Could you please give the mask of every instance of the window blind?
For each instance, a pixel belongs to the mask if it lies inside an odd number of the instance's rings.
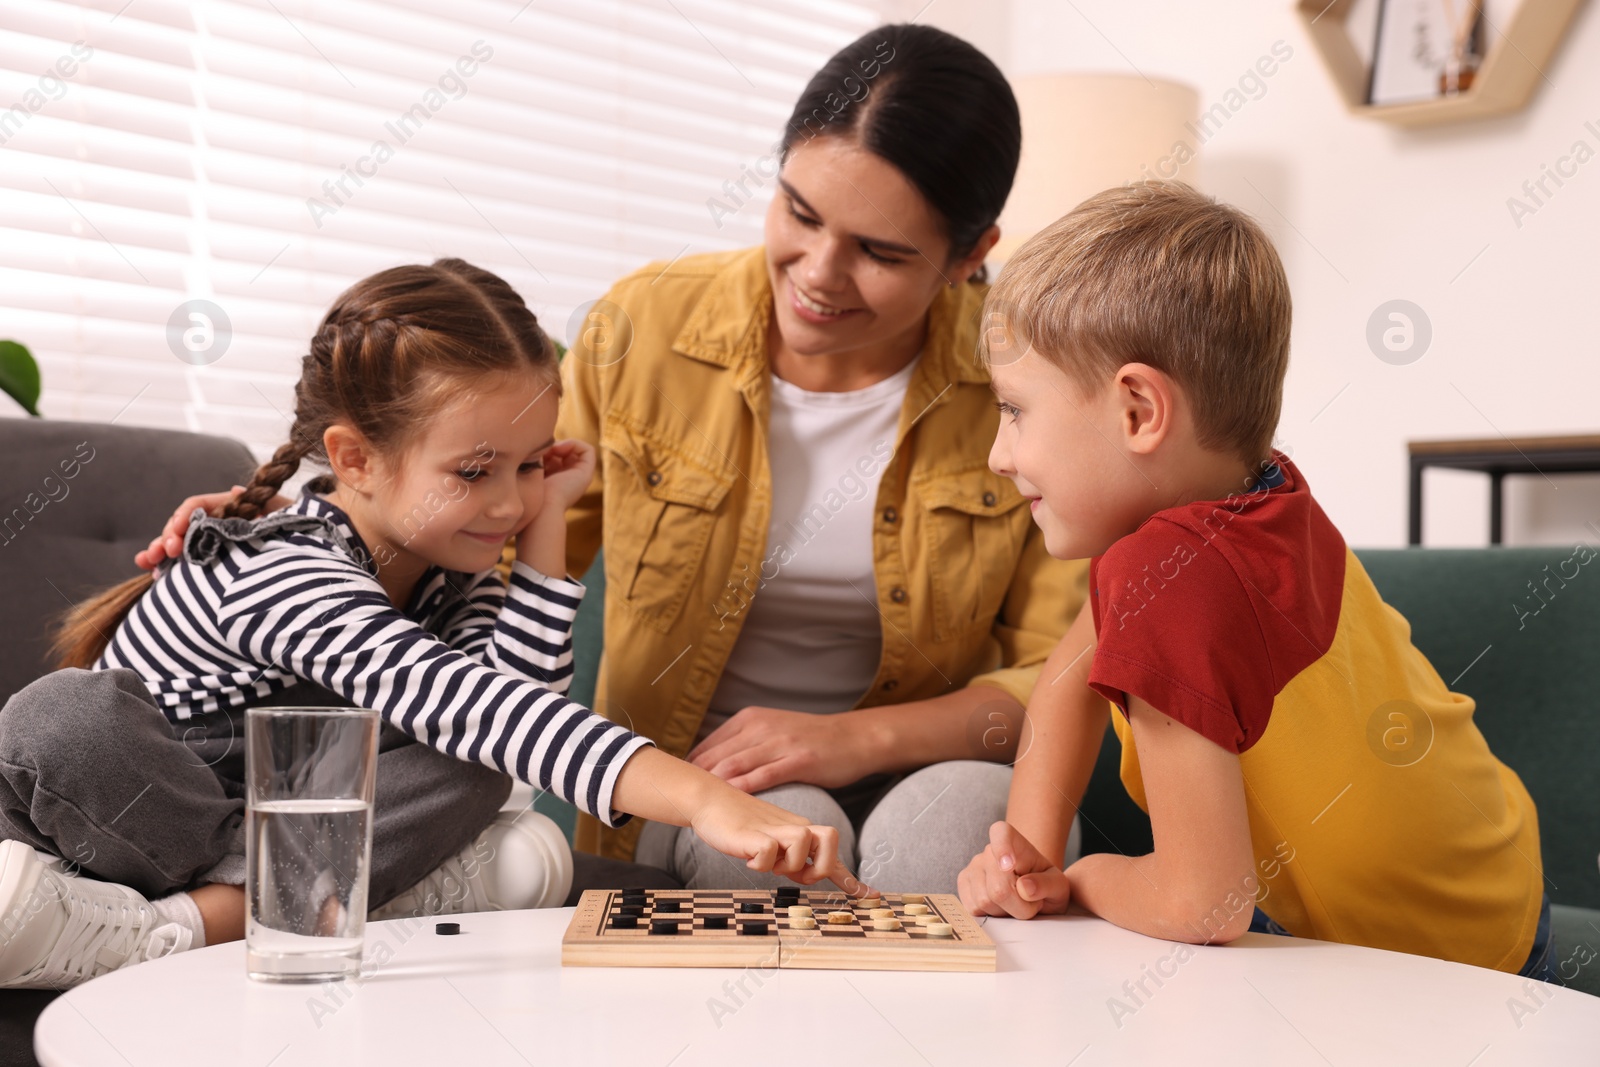
[[[42,365],[45,416],[188,429],[239,437],[261,456],[285,440],[300,356],[328,302],[349,283],[386,266],[456,255],[500,273],[523,294],[553,337],[566,341],[569,316],[623,274],[651,260],[757,243],[771,181],[751,182],[807,78],[835,50],[882,20],[875,2],[746,0],[515,0],[8,0],[0,17],[0,337],[28,344]]]

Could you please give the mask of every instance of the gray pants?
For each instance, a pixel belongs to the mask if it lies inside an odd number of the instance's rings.
[[[45,676],[15,694],[0,711],[0,839],[16,839],[69,861],[94,877],[126,885],[152,899],[209,882],[244,883],[244,711],[219,712],[180,724],[168,723],[135,673],[120,669],[93,671],[68,669]],[[491,822],[510,793],[511,779],[486,767],[447,756],[386,725],[380,730],[368,901],[375,909],[410,887],[470,843]],[[262,703],[287,706],[323,706],[349,703],[320,687],[304,684],[273,694]]]
[[[838,830],[841,858],[867,885],[884,892],[956,892],[957,875],[988,842],[991,823],[1004,819],[1012,771],[1009,766],[983,761],[951,761],[928,766],[901,778],[876,777],[832,792],[812,785],[788,784],[757,795],[818,825],[830,825]],[[755,872],[704,844],[692,831],[653,822],[642,830],[635,859],[641,863],[665,868],[690,888],[773,888],[788,879]]]

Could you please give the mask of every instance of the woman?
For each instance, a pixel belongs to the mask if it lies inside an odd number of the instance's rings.
[[[741,788],[840,832],[840,853],[878,890],[955,891],[956,877],[1004,813],[1023,708],[1044,660],[1083,603],[1087,568],[1050,559],[1019,493],[986,465],[998,417],[977,348],[984,267],[1021,150],[1017,105],[1000,71],[972,46],[935,28],[896,24],[871,31],[839,52],[810,81],[784,130],[782,161],[761,247],[652,265],[616,283],[563,362],[565,396],[556,436],[592,442],[601,456],[595,481],[569,513],[568,571],[581,576],[605,548],[605,642],[596,709]],[[667,868],[692,888],[763,883],[686,833],[660,823],[610,830],[585,817],[577,833],[580,848]]]

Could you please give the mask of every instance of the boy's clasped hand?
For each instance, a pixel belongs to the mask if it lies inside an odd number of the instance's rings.
[[[958,877],[958,891],[963,905],[973,914],[1029,919],[1037,915],[1065,914],[1071,899],[1071,885],[1063,869],[1049,860],[1009,823],[1001,820],[990,827],[990,844],[973,859]]]

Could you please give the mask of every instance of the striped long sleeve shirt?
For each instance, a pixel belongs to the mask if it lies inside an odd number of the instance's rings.
[[[514,564],[509,588],[494,569],[474,575],[431,568],[420,579],[405,611],[394,607],[379,582],[370,553],[344,511],[307,491],[294,505],[246,529],[233,520],[235,536],[219,537],[220,523],[193,526],[180,559],[168,562],[116,631],[95,669],[124,668],[137,672],[168,719],[175,722],[233,707],[266,703],[270,694],[305,679],[379,712],[384,721],[450,756],[487,765],[554,794],[615,826],[628,818],[611,807],[615,781],[628,757],[651,742],[564,698],[572,676],[571,628],[585,588],[577,582],[547,578],[521,562]],[[201,552],[195,536],[208,526],[214,552]]]

